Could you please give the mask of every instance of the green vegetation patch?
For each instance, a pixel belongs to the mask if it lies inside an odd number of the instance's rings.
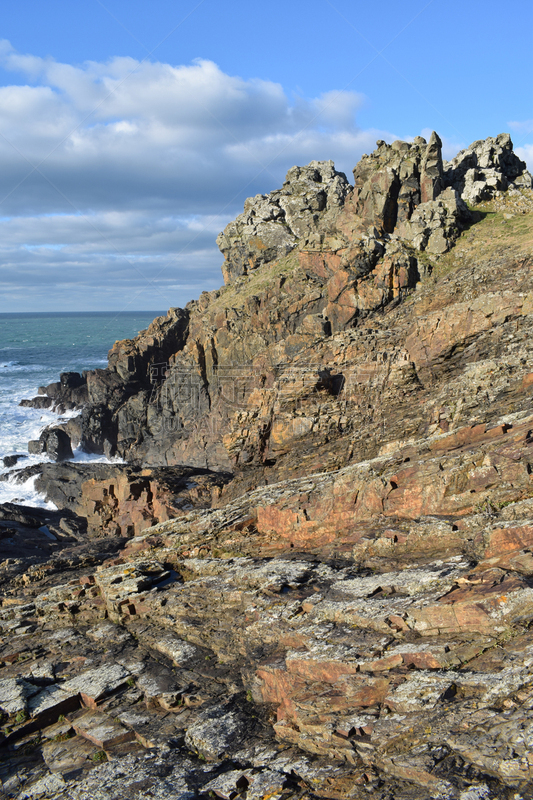
[[[506,251],[519,255],[533,252],[533,213],[507,212],[498,206],[505,207],[499,199],[470,208],[473,218],[471,224],[463,231],[450,251],[442,256],[436,258],[424,253],[416,255],[423,263],[427,263],[433,280],[439,279],[460,268],[470,261],[487,260]]]
[[[238,279],[221,290],[218,298],[211,302],[209,310],[214,312],[218,309],[243,307],[249,298],[258,295],[265,293],[282,277],[288,278],[294,274],[299,267],[298,251],[296,249],[283,258],[270,262],[250,272],[248,276]]]

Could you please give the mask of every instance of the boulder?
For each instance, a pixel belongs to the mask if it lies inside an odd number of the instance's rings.
[[[3,457],[3,465],[8,468],[15,466],[20,459],[26,458],[26,455],[22,454],[14,454],[7,456]]]
[[[50,397],[42,395],[39,395],[35,397],[30,399],[22,399],[19,404],[19,406],[24,407],[29,407],[41,410],[51,408],[53,404],[53,399]]]
[[[41,455],[44,451],[43,445],[40,439],[36,440],[30,440],[28,443],[28,453],[31,455]]]
[[[80,373],[74,372],[65,372],[60,374],[60,384],[63,389],[74,389],[83,385],[87,381]]]
[[[73,458],[73,454],[70,439],[66,432],[59,428],[49,428],[42,433],[39,441],[41,445],[41,452],[45,452],[53,461],[65,461]]]

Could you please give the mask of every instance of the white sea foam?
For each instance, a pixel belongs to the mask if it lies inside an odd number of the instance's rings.
[[[20,469],[51,460],[45,455],[28,455],[28,441],[38,439],[44,428],[50,425],[57,425],[77,415],[80,411],[69,411],[60,415],[47,410],[40,410],[18,406],[21,396],[0,397],[0,476],[8,474],[13,475]],[[0,503],[13,502],[35,507],[56,508],[53,504],[47,502],[35,489],[35,477],[23,483],[17,483],[13,477],[5,481],[0,480]],[[74,451],[73,461],[77,463],[90,462],[111,463],[104,455],[87,454],[79,448]],[[3,467],[2,457],[11,454],[23,455],[15,467]],[[33,397],[37,392],[33,390],[27,391],[18,392],[26,397]],[[120,463],[121,459],[113,459],[113,462]]]
[[[10,502],[28,506],[51,509],[57,508],[53,503],[46,501],[42,494],[38,493],[35,487],[36,476],[28,478],[24,483],[17,483],[12,479],[5,481],[0,481],[0,503]],[[24,461],[24,466],[28,463]]]
[[[73,451],[74,458],[70,461],[77,463],[114,463],[119,464],[126,462],[118,456],[110,459],[103,455],[87,453],[78,448]]]
[[[8,474],[7,480],[0,480],[0,504],[9,502],[36,507],[55,509],[56,507],[53,503],[46,501],[45,497],[35,489],[36,475],[21,483],[17,481],[17,474],[23,469],[43,463],[49,463],[50,459],[45,455],[40,455],[27,455],[18,461],[17,465],[13,467],[0,469],[0,476]],[[102,455],[87,453],[78,448],[73,451],[73,463],[124,463],[123,459],[117,457],[110,459]]]
[[[0,377],[2,374],[17,373],[21,373],[42,372],[46,368],[42,365],[35,364],[33,365],[25,365],[15,361],[9,361],[7,362],[0,362]]]
[[[149,312],[134,312],[124,315],[110,314],[62,315],[0,315],[0,335],[2,346],[0,350],[0,476],[48,460],[44,455],[34,456],[28,454],[28,441],[37,439],[46,426],[59,424],[80,412],[68,412],[60,416],[48,410],[41,410],[19,406],[21,399],[36,397],[39,387],[58,381],[61,372],[78,371],[106,366],[108,362],[105,356],[112,341],[131,337],[148,326],[156,314]],[[20,485],[10,479],[0,482],[0,502],[15,501],[36,506],[46,506],[44,499],[35,491],[34,478]],[[92,455],[75,450],[74,462],[107,462],[106,457]],[[24,455],[14,468],[3,468],[2,457],[15,454]]]

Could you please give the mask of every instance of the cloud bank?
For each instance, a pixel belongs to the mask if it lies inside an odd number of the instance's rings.
[[[365,99],[354,91],[330,91],[316,98],[289,99],[280,84],[258,79],[248,80],[226,74],[212,61],[202,60],[180,66],[121,58],[75,66],[16,52],[7,41],[0,42],[0,65],[14,75],[13,85],[0,87],[0,311],[49,309],[154,308],[182,304],[204,289],[219,286],[221,257],[214,242],[217,233],[241,210],[244,198],[279,187],[289,167],[316,159],[335,159],[337,168],[349,174],[362,153],[374,149],[376,138],[395,139],[388,131],[359,129],[355,118]]]

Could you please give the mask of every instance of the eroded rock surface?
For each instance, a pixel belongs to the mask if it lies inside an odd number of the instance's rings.
[[[467,514],[375,517],[346,543],[347,535],[302,538],[275,557],[275,508],[297,502],[315,481],[316,505],[320,507],[320,487],[338,478],[334,475],[288,482],[256,492],[219,510],[191,512],[188,520],[165,522],[129,541],[119,557],[101,558],[66,575],[48,562],[33,580],[16,583],[3,595],[0,697],[4,729],[2,780],[6,796],[25,797],[25,783],[49,798],[127,796],[139,799],[164,790],[170,798],[197,791],[225,797],[263,797],[270,789],[286,796],[361,797],[458,798],[483,787],[487,798],[528,797],[532,774],[527,735],[531,723],[533,643],[529,625],[533,609],[533,508],[531,498],[484,506]],[[278,519],[277,537],[285,537],[285,519]],[[269,510],[267,529],[258,519]],[[470,459],[479,451],[470,442]],[[307,525],[303,505],[300,527]]]

